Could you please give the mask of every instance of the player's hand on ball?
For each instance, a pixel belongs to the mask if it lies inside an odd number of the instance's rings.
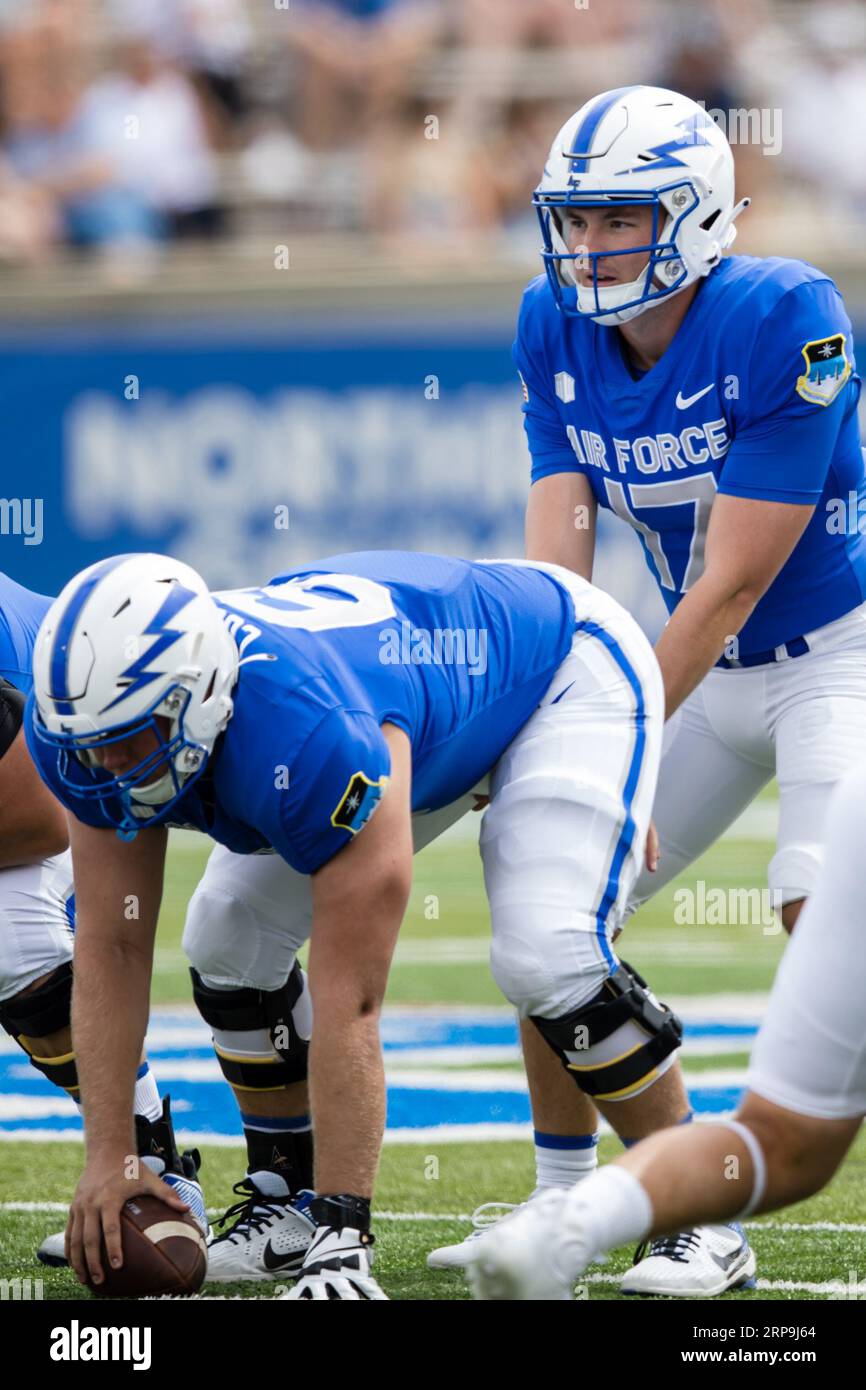
[[[66,1232],[66,1255],[80,1282],[99,1284],[105,1279],[102,1261],[104,1252],[114,1269],[123,1264],[121,1240],[120,1211],[126,1201],[138,1195],[148,1194],[180,1212],[187,1212],[190,1208],[181,1198],[134,1155],[124,1155],[110,1161],[89,1162],[80,1178],[70,1210]]]

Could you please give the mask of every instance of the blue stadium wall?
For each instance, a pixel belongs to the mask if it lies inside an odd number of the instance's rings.
[[[475,556],[520,555],[528,473],[518,386],[510,358],[511,324],[450,315],[432,327],[429,318],[376,319],[360,316],[297,319],[289,329],[268,320],[212,319],[145,327],[113,321],[84,328],[52,325],[7,331],[0,338],[0,434],[4,467],[0,503],[0,568],[31,588],[54,594],[76,570],[108,554],[141,549],[168,551],[199,568],[213,588],[251,585],[309,558],[362,548],[411,548]],[[663,615],[635,536],[607,518],[601,534],[597,580],[627,603],[652,633]],[[15,498],[42,505],[42,538],[14,534]]]

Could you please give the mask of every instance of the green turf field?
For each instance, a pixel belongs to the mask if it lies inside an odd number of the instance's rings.
[[[534,1184],[531,1145],[515,1142],[434,1144],[386,1144],[376,1197],[379,1276],[393,1299],[462,1299],[467,1293],[459,1275],[427,1272],[423,1259],[428,1248],[467,1234],[473,1207],[488,1200],[518,1201]],[[767,991],[782,948],[782,938],[756,926],[677,925],[673,919],[675,890],[703,878],[708,888],[761,888],[771,848],[772,801],[764,798],[750,824],[718,844],[696,866],[644,909],[619,943],[623,954],[647,975],[662,998]],[[477,850],[464,837],[434,844],[417,859],[415,887],[388,993],[390,1003],[488,1005],[502,1004],[486,965],[487,920]],[[726,1297],[748,1299],[844,1297],[852,1277],[863,1291],[866,1232],[862,1195],[866,1146],[862,1138],[831,1186],[816,1198],[753,1224],[752,1234],[759,1264],[759,1289]],[[68,1203],[82,1156],[79,1145],[6,1142],[0,1146],[0,1278],[42,1278],[45,1298],[90,1297],[68,1272],[43,1270],[32,1254],[41,1237],[64,1224],[61,1210],[28,1209],[27,1204]],[[172,850],[160,932],[153,1001],[164,1004],[189,1003],[188,977],[179,944],[184,908],[206,858],[206,843],[183,837]],[[243,1174],[240,1149],[205,1148],[202,1176],[209,1206],[216,1212],[232,1202],[231,1184]],[[590,1300],[617,1297],[616,1275],[629,1262],[630,1252],[621,1250],[603,1267],[593,1267],[585,1284]],[[742,1068],[747,1058],[740,1052],[688,1059],[686,1071],[696,1077],[709,1067]],[[211,1295],[273,1297],[271,1285],[206,1286]],[[620,1150],[610,1137],[599,1148],[603,1163]]]

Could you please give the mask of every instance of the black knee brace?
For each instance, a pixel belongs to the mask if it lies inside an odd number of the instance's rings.
[[[37,988],[0,1003],[0,1024],[11,1035],[27,1054],[32,1064],[55,1084],[77,1098],[78,1082],[74,1051],[55,1057],[43,1057],[34,1053],[37,1041],[70,1026],[73,967],[68,961],[53,971],[49,978]]]
[[[286,983],[275,991],[265,991],[252,988],[216,989],[206,985],[196,970],[191,968],[194,1000],[204,1021],[214,1030],[225,1032],[267,1031],[276,1056],[259,1059],[234,1055],[214,1041],[215,1051],[225,1078],[237,1089],[259,1091],[277,1089],[306,1079],[309,1043],[300,1037],[293,1021],[293,1011],[304,990],[304,975],[296,961]]]
[[[650,1083],[655,1069],[681,1044],[682,1023],[671,1010],[653,999],[643,978],[623,960],[617,968],[591,1000],[570,1014],[554,1020],[533,1016],[532,1021],[583,1091],[590,1096],[603,1100],[625,1100]],[[593,1051],[611,1035],[628,1023],[633,1024],[627,1046],[614,1057],[593,1057]]]

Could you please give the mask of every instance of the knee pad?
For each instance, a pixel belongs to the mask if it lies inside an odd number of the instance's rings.
[[[631,1098],[650,1085],[671,1063],[682,1037],[682,1023],[673,1012],[656,1001],[641,976],[623,960],[592,999],[567,1015],[554,1020],[532,1015],[532,1021],[583,1091],[592,1098],[611,1101]]]
[[[0,1024],[27,1054],[33,1066],[44,1074],[54,1084],[78,1098],[78,1082],[74,1051],[55,1057],[39,1056],[36,1049],[40,1040],[70,1026],[72,981],[73,975],[71,963],[67,962],[60,966],[37,988],[0,1003]]]
[[[215,1053],[225,1077],[236,1090],[271,1091],[306,1079],[311,1021],[310,997],[305,974],[296,961],[287,980],[278,990],[266,991],[249,988],[226,989],[209,986],[195,969],[191,968],[194,1000],[202,1017],[212,1029]]]

